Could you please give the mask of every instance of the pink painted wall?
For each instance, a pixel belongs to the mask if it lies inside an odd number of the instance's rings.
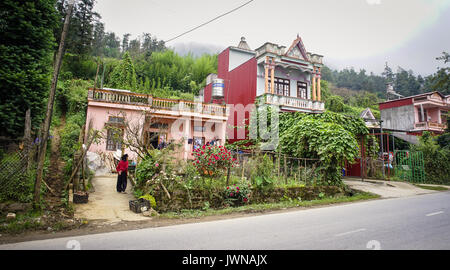
[[[88,151],[99,153],[114,153],[115,151],[106,150],[106,140],[107,132],[105,128],[105,123],[107,123],[109,119],[109,116],[124,116],[131,126],[143,126],[145,118],[143,111],[132,110],[120,108],[112,108],[92,106],[88,106],[87,114],[86,129],[89,122],[92,118],[93,124],[92,128],[98,130],[102,133],[102,138],[99,143],[93,143]],[[135,153],[125,149],[125,153],[129,155],[129,160],[136,160],[137,156]]]

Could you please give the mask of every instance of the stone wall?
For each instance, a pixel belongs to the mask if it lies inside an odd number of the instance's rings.
[[[183,209],[202,209],[207,201],[210,208],[220,208],[224,207],[224,200],[221,190],[217,190],[210,193],[205,190],[190,190],[189,194],[186,190],[177,190],[172,193],[170,200],[164,190],[157,190],[154,195],[157,205],[156,210],[160,212],[175,211],[179,211]],[[250,203],[273,203],[278,202],[286,198],[308,200],[318,199],[321,192],[326,196],[345,195],[346,193],[343,188],[332,186],[317,186],[315,187],[304,187],[280,188],[276,188],[272,190],[264,192],[256,190],[252,190],[250,197]]]

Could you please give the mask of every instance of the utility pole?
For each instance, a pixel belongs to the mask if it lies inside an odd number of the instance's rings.
[[[39,148],[37,170],[35,185],[34,190],[34,206],[37,207],[40,201],[40,192],[43,173],[43,170],[46,152],[48,137],[49,139],[49,132],[51,121],[56,90],[57,82],[64,52],[64,44],[66,36],[68,31],[70,19],[72,12],[73,7],[76,0],[70,0],[68,4],[67,12],[66,16],[59,46],[56,59],[55,60],[54,69],[50,91],[48,99],[47,109],[42,132],[40,133],[42,134],[41,147]]]

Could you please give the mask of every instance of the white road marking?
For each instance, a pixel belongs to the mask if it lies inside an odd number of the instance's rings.
[[[444,213],[443,211],[439,211],[439,212],[430,213],[425,216],[432,216]]]
[[[359,232],[363,231],[367,231],[366,230],[365,228],[361,228],[361,229],[351,231],[338,234],[335,235],[335,237],[343,236],[346,235]]]

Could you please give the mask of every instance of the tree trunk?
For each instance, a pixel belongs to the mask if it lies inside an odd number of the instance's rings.
[[[52,80],[51,87],[48,99],[47,109],[42,132],[42,138],[41,145],[38,156],[37,172],[34,190],[34,206],[37,207],[40,201],[40,193],[41,185],[43,174],[43,170],[49,133],[56,90],[57,82],[64,52],[64,44],[68,29],[73,7],[75,0],[69,1],[67,14],[65,20],[60,42],[57,56],[55,60],[54,69]]]

